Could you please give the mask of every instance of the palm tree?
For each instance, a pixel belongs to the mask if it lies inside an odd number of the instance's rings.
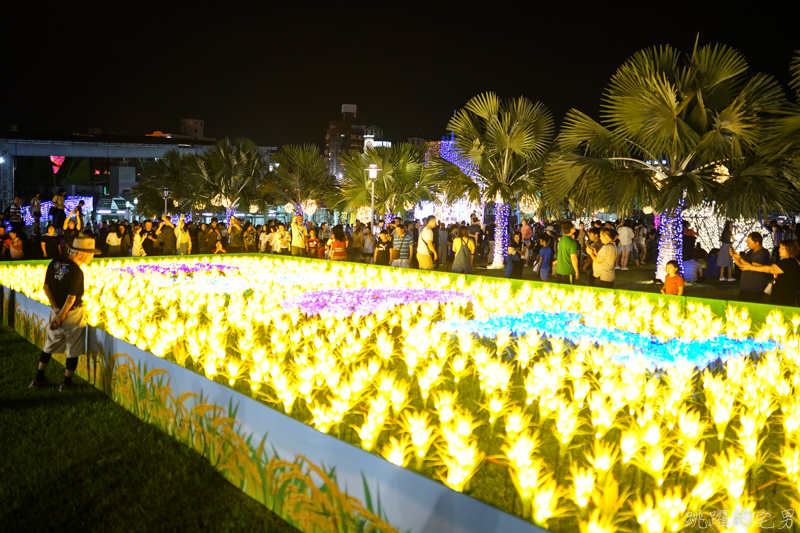
[[[371,205],[372,184],[364,169],[375,163],[381,170],[374,185],[376,210],[387,217],[403,213],[408,208],[422,201],[435,201],[436,188],[431,175],[423,173],[422,152],[416,147],[407,143],[397,143],[390,147],[371,148],[362,153],[355,151],[340,155],[340,160],[343,166],[343,176],[336,202],[337,208],[342,211],[353,211]]]
[[[259,189],[260,195],[264,197],[267,202],[277,205],[292,204],[297,214],[301,214],[308,201],[314,200],[318,206],[326,206],[335,193],[337,187],[335,179],[328,171],[326,163],[317,146],[312,144],[302,145],[285,145],[272,158],[275,168],[266,178]]]
[[[210,199],[211,204],[226,208],[226,218],[230,218],[240,205],[249,205],[258,200],[258,190],[268,169],[265,155],[254,142],[248,139],[239,139],[232,142],[227,138],[217,142],[204,154],[205,168],[198,166],[197,171],[204,181],[203,189],[206,197]]]
[[[137,185],[131,189],[131,196],[138,199],[137,211],[149,217],[154,217],[163,212],[164,202],[163,191],[165,187],[169,189],[169,194],[174,207],[179,211],[192,210],[193,202],[192,189],[197,187],[199,183],[187,173],[187,158],[195,156],[191,154],[181,154],[177,149],[170,149],[162,157],[145,165],[142,177]]]
[[[796,93],[794,102],[786,102],[785,106],[770,122],[768,128],[769,135],[761,148],[761,155],[783,166],[783,170],[790,179],[797,185],[800,181],[800,50],[795,50],[795,56],[790,66],[790,88]]]
[[[501,268],[507,249],[509,203],[516,203],[520,195],[536,199],[541,195],[542,170],[553,141],[553,118],[548,109],[539,102],[532,102],[523,97],[501,100],[493,93],[485,93],[472,98],[450,121],[447,128],[454,133],[457,151],[465,162],[474,167],[474,172],[465,173],[460,166],[437,156],[432,157],[428,168],[442,185],[449,202],[464,197],[477,202],[494,202],[496,218],[494,261],[490,268]]]
[[[552,204],[568,199],[574,205],[592,212],[600,207],[626,214],[638,207],[651,206],[664,215],[657,274],[663,276],[665,262],[673,259],[681,262],[681,210],[683,206],[715,201],[717,210],[730,218],[756,216],[758,212],[783,211],[796,204],[796,189],[770,158],[762,156],[759,151],[767,132],[768,118],[780,109],[784,100],[782,90],[772,77],[762,74],[750,76],[746,60],[739,52],[723,45],[696,45],[690,55],[683,56],[670,46],[641,50],[625,62],[613,77],[605,94],[601,124],[575,109],[568,112],[558,139],[559,154],[547,168],[546,200]]]

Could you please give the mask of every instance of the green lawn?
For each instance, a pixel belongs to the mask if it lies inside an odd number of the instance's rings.
[[[172,531],[268,531],[293,532],[297,530],[231,485],[198,454],[122,409],[93,386],[61,395],[56,389],[34,391],[27,388],[35,373],[39,350],[6,327],[0,327],[0,362],[4,371],[0,379],[0,448],[4,465],[0,487],[0,530],[5,532],[70,531],[147,532]],[[63,378],[64,367],[53,360],[47,370],[48,380],[60,382]]]

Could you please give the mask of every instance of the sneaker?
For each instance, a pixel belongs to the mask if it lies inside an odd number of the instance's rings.
[[[73,390],[84,388],[82,384],[72,383],[68,384],[66,383],[62,383],[59,387],[59,392],[63,392]]]
[[[619,266],[615,266],[615,270],[619,270],[621,267]]]
[[[728,280],[726,281],[730,282],[734,282],[737,280],[734,278],[728,278]]]
[[[56,387],[58,384],[51,382],[47,380],[37,381],[39,380],[34,380],[30,383],[29,388],[34,389],[42,389]]]
[[[726,281],[726,278],[722,277],[720,277],[719,280],[721,282]]]
[[[627,268],[622,268],[619,270],[626,271],[630,270],[630,269],[626,267]]]

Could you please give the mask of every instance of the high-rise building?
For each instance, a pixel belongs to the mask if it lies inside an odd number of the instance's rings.
[[[330,121],[325,140],[325,156],[328,162],[328,169],[331,174],[337,175],[341,173],[342,167],[338,156],[353,149],[363,153],[366,122],[356,117],[357,106],[353,104],[343,104],[342,109],[343,121]]]
[[[204,120],[188,119],[181,119],[181,124],[180,133],[193,139],[204,139]]]

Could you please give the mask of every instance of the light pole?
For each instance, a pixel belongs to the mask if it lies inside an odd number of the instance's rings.
[[[134,200],[134,212],[136,212],[138,207],[138,197],[135,197]]]
[[[168,187],[164,187],[162,193],[163,191],[164,203],[164,208],[165,206],[164,213],[166,215],[168,215],[168,212],[167,199],[169,195],[169,191]]]
[[[371,200],[370,223],[370,234],[374,236],[374,190],[375,182],[377,179],[378,172],[383,170],[378,168],[377,164],[373,163],[368,166],[370,167],[363,169],[368,172],[368,176],[371,182]]]
[[[126,201],[126,214],[128,222],[132,221],[131,220],[131,205],[129,201]]]

